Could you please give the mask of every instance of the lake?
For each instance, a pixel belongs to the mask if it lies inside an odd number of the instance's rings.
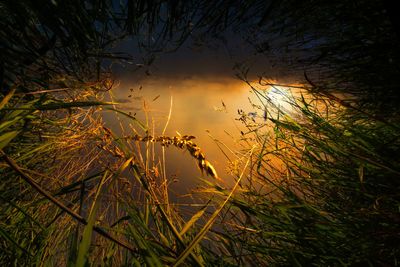
[[[250,89],[244,82],[237,79],[228,77],[218,78],[191,77],[183,80],[155,79],[148,79],[137,82],[123,81],[113,92],[115,101],[121,103],[118,107],[124,111],[133,115],[154,130],[153,136],[161,136],[168,119],[169,113],[171,113],[169,121],[165,131],[166,136],[192,135],[196,137],[193,141],[202,149],[208,161],[212,163],[221,179],[228,181],[230,179],[226,172],[228,159],[217,145],[215,139],[219,140],[232,149],[236,148],[236,142],[240,137],[240,132],[243,128],[240,122],[234,119],[238,117],[237,109],[244,109],[250,110],[251,106],[248,99],[251,95]],[[166,169],[168,177],[173,177],[179,181],[170,187],[179,194],[187,192],[194,188],[202,176],[195,159],[191,158],[189,153],[174,147],[169,147],[166,151]],[[105,116],[106,124],[115,131],[120,131],[120,122],[114,118],[115,114],[110,113]],[[119,116],[125,129],[129,120]],[[227,155],[232,158],[233,154]]]
[[[175,136],[192,135],[196,137],[193,141],[201,148],[207,159],[215,168],[220,178],[230,187],[235,179],[227,172],[231,165],[229,161],[234,161],[236,156],[229,151],[240,151],[241,132],[247,132],[241,122],[237,120],[239,109],[252,116],[254,110],[251,103],[257,103],[256,98],[249,85],[234,77],[217,77],[192,76],[181,79],[155,78],[150,77],[134,81],[125,78],[113,91],[113,100],[120,103],[118,108],[130,114],[148,126],[152,136],[162,136],[165,127],[165,135],[171,137]],[[188,193],[201,183],[200,178],[213,179],[202,174],[197,165],[197,161],[186,151],[171,146],[165,150],[166,173],[169,181],[175,181],[170,185],[171,197],[175,198]],[[134,134],[128,125],[130,121],[122,116],[118,116],[121,121],[115,119],[115,114],[110,113],[105,116],[106,125],[115,131],[120,132],[121,124],[125,130],[125,135]],[[288,108],[284,95],[280,93],[279,89],[271,88],[268,94],[274,103]],[[156,162],[162,159],[161,145],[156,144],[154,149],[156,156],[152,159]]]

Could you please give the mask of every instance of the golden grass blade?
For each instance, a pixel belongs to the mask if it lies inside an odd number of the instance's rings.
[[[182,236],[194,225],[196,221],[202,217],[209,205],[208,205],[209,203],[206,204],[206,205],[193,215],[189,221],[185,224],[180,233],[181,237]]]
[[[16,86],[13,86],[8,94],[1,100],[0,105],[0,110],[4,108],[3,107],[7,104],[14,94],[16,90]]]
[[[165,146],[162,146],[162,165],[163,171],[162,175],[164,180],[164,193],[165,191],[164,198],[167,204],[168,202],[169,204],[168,186],[166,167],[166,155]],[[162,132],[162,136],[164,136],[172,115],[173,99],[173,98],[171,94],[170,102],[170,106],[168,115],[167,120],[164,127]],[[168,212],[169,211],[169,207],[167,207]]]

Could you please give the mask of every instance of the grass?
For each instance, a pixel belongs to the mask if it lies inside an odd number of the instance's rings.
[[[399,164],[397,159],[388,155],[397,155],[399,146],[397,127],[371,117],[362,112],[341,106],[340,102],[318,95],[307,99],[299,95],[297,100],[291,100],[291,114],[278,110],[268,117],[260,116],[255,120],[245,116],[241,118],[248,129],[247,138],[251,136],[259,146],[248,176],[251,180],[243,185],[244,193],[236,195],[231,203],[230,214],[231,222],[219,233],[223,238],[223,243],[229,255],[235,255],[232,264],[247,265],[251,264],[264,265],[345,265],[397,265],[399,254],[397,228],[399,200],[398,188]],[[264,114],[264,108],[273,109],[275,103],[268,99],[268,90],[252,88],[259,95],[261,103],[258,114]],[[265,124],[266,118],[273,124]],[[278,162],[282,163],[277,166],[274,162]]]
[[[368,114],[342,105],[341,101],[329,97],[300,93],[289,95],[290,109],[283,110],[269,97],[268,84],[261,88],[248,83],[260,102],[253,104],[252,116],[243,111],[238,118],[248,130],[242,134],[242,151],[237,151],[235,167],[236,182],[233,188],[226,188],[202,150],[193,142],[194,136],[187,135],[174,137],[149,135],[148,125],[117,109],[114,103],[93,99],[92,89],[70,100],[72,89],[69,95],[58,92],[39,95],[33,99],[28,99],[12,90],[1,102],[2,177],[1,261],[18,265],[61,265],[82,266],[87,264],[120,265],[176,266],[184,264],[200,266],[209,265],[328,265],[381,264],[397,265],[399,251],[396,246],[398,235],[397,229],[399,200],[397,179],[400,169],[396,158],[391,156],[399,150],[397,125],[371,118]],[[213,180],[204,180],[204,186],[198,192],[199,207],[186,214],[168,198],[168,178],[164,172],[162,157],[154,153],[156,144],[168,149],[172,146],[189,152],[187,156],[196,159],[200,170],[205,172]],[[121,137],[103,125],[100,113],[105,111],[128,118],[131,122],[129,128],[121,129]],[[235,150],[229,148],[228,154]]]
[[[0,3],[2,48],[0,72],[0,178],[0,264],[6,266],[131,266],[179,266],[268,266],[334,266],[341,265],[398,266],[400,235],[398,227],[400,199],[399,190],[399,137],[397,97],[397,69],[391,64],[398,59],[397,44],[380,1],[354,3],[339,2],[331,6],[306,1],[295,8],[285,2],[280,7],[266,6],[264,2],[244,2],[233,7],[241,12],[231,12],[231,1],[221,1],[221,8],[204,0],[194,8],[192,1],[179,5],[138,1],[124,8],[109,1],[100,0],[86,5],[53,1],[37,7],[26,1]],[[261,77],[258,87],[241,76],[258,100],[248,112],[240,110],[239,119],[247,129],[241,136],[241,151],[219,145],[226,155],[234,151],[236,160],[231,162],[234,188],[226,188],[212,165],[190,135],[168,137],[163,133],[157,135],[148,121],[142,122],[117,108],[116,103],[103,101],[106,93],[111,91],[114,83],[108,70],[102,68],[105,59],[132,62],[128,55],[108,52],[111,45],[130,34],[140,39],[153,34],[157,39],[153,49],[165,49],[167,41],[181,43],[192,33],[191,24],[208,33],[218,33],[228,25],[238,23],[240,28],[255,29],[257,52],[269,52],[269,40],[263,40],[263,23],[271,16],[270,31],[283,35],[279,48],[299,52],[304,80],[299,89],[306,93],[287,99],[291,109],[282,108],[269,96],[270,83]],[[209,176],[197,193],[199,203],[177,205],[169,199],[169,178],[165,170],[165,149],[178,148],[196,160],[200,170]],[[101,112],[114,112],[116,118],[123,116],[131,122],[128,128],[120,128],[120,136],[104,125]],[[165,10],[168,15],[164,27],[159,27]],[[255,19],[245,20],[257,8]],[[158,145],[162,146],[162,157],[155,152]],[[314,53],[302,53],[311,45]],[[382,44],[388,48],[384,51],[375,48]]]
[[[42,265],[62,264],[82,266],[90,262],[116,265],[133,264],[156,266],[173,263],[178,254],[184,250],[190,239],[192,228],[206,213],[203,206],[186,222],[166,199],[168,187],[159,187],[158,183],[164,175],[161,162],[155,162],[151,147],[157,142],[166,147],[171,145],[188,151],[190,155],[198,161],[199,169],[217,179],[215,170],[202,151],[192,140],[194,136],[158,137],[133,135],[117,136],[101,122],[101,109],[97,105],[106,106],[114,103],[91,100],[95,94],[88,89],[87,93],[74,96],[74,101],[68,100],[72,94],[82,92],[81,87],[79,91],[70,90],[67,95],[58,92],[45,93],[31,100],[25,100],[23,95],[7,95],[2,102],[1,138],[2,142],[2,202],[2,234],[3,238],[1,261],[25,265],[37,264]],[[204,265],[199,246],[185,255],[188,261],[200,266]],[[120,116],[127,116],[136,127],[138,122],[134,117],[119,111]],[[138,148],[140,143],[146,144],[147,149],[144,153]],[[159,167],[160,173],[150,172]],[[140,124],[144,130],[147,125]],[[29,119],[30,125],[24,122]]]

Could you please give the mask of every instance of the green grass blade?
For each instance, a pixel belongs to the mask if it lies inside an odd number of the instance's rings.
[[[23,117],[19,116],[18,116],[14,118],[13,118],[10,120],[8,120],[0,124],[0,132],[5,130],[9,127],[16,124],[21,120],[22,120]]]
[[[84,229],[81,242],[80,243],[78,250],[78,254],[76,263],[76,267],[84,267],[88,259],[88,254],[91,242],[93,230],[93,227],[95,222],[97,210],[101,201],[98,201],[102,186],[106,177],[108,173],[107,172],[103,175],[102,179],[98,185],[98,186],[88,218],[87,224]]]
[[[21,131],[13,131],[5,133],[0,136],[0,149],[2,149],[8,145],[20,132]]]

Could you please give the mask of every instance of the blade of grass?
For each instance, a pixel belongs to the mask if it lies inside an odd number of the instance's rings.
[[[20,132],[21,131],[13,131],[5,133],[0,136],[0,149],[2,149],[8,145]]]
[[[209,230],[213,224],[218,215],[219,215],[232,196],[239,184],[250,162],[251,156],[256,147],[255,145],[251,148],[250,154],[241,174],[238,178],[234,186],[229,194],[225,200],[218,209],[214,212],[210,218],[200,231],[195,237],[192,241],[179,256],[176,260],[173,266],[178,266],[183,263],[183,262],[191,252],[196,246],[203,238]]]
[[[189,221],[185,224],[180,233],[181,237],[182,236],[194,225],[196,221],[202,217],[209,205],[207,205],[211,202],[209,200],[208,203],[192,216]]]
[[[92,237],[93,227],[95,222],[97,210],[100,204],[100,201],[98,201],[102,186],[103,186],[104,181],[107,176],[108,172],[105,172],[101,180],[98,185],[93,202],[89,215],[87,222],[88,222],[84,229],[81,242],[78,249],[78,254],[76,263],[76,267],[83,267],[88,261],[88,254]]]
[[[3,109],[6,110],[20,110],[18,111],[25,110],[55,110],[72,108],[77,107],[90,107],[94,106],[111,105],[116,104],[112,102],[91,101],[76,101],[74,102],[56,102],[41,104],[37,104],[33,106],[29,107],[25,107],[7,108]]]
[[[0,110],[4,108],[3,107],[7,104],[14,94],[16,90],[16,86],[13,86],[8,94],[1,100],[0,105]]]

